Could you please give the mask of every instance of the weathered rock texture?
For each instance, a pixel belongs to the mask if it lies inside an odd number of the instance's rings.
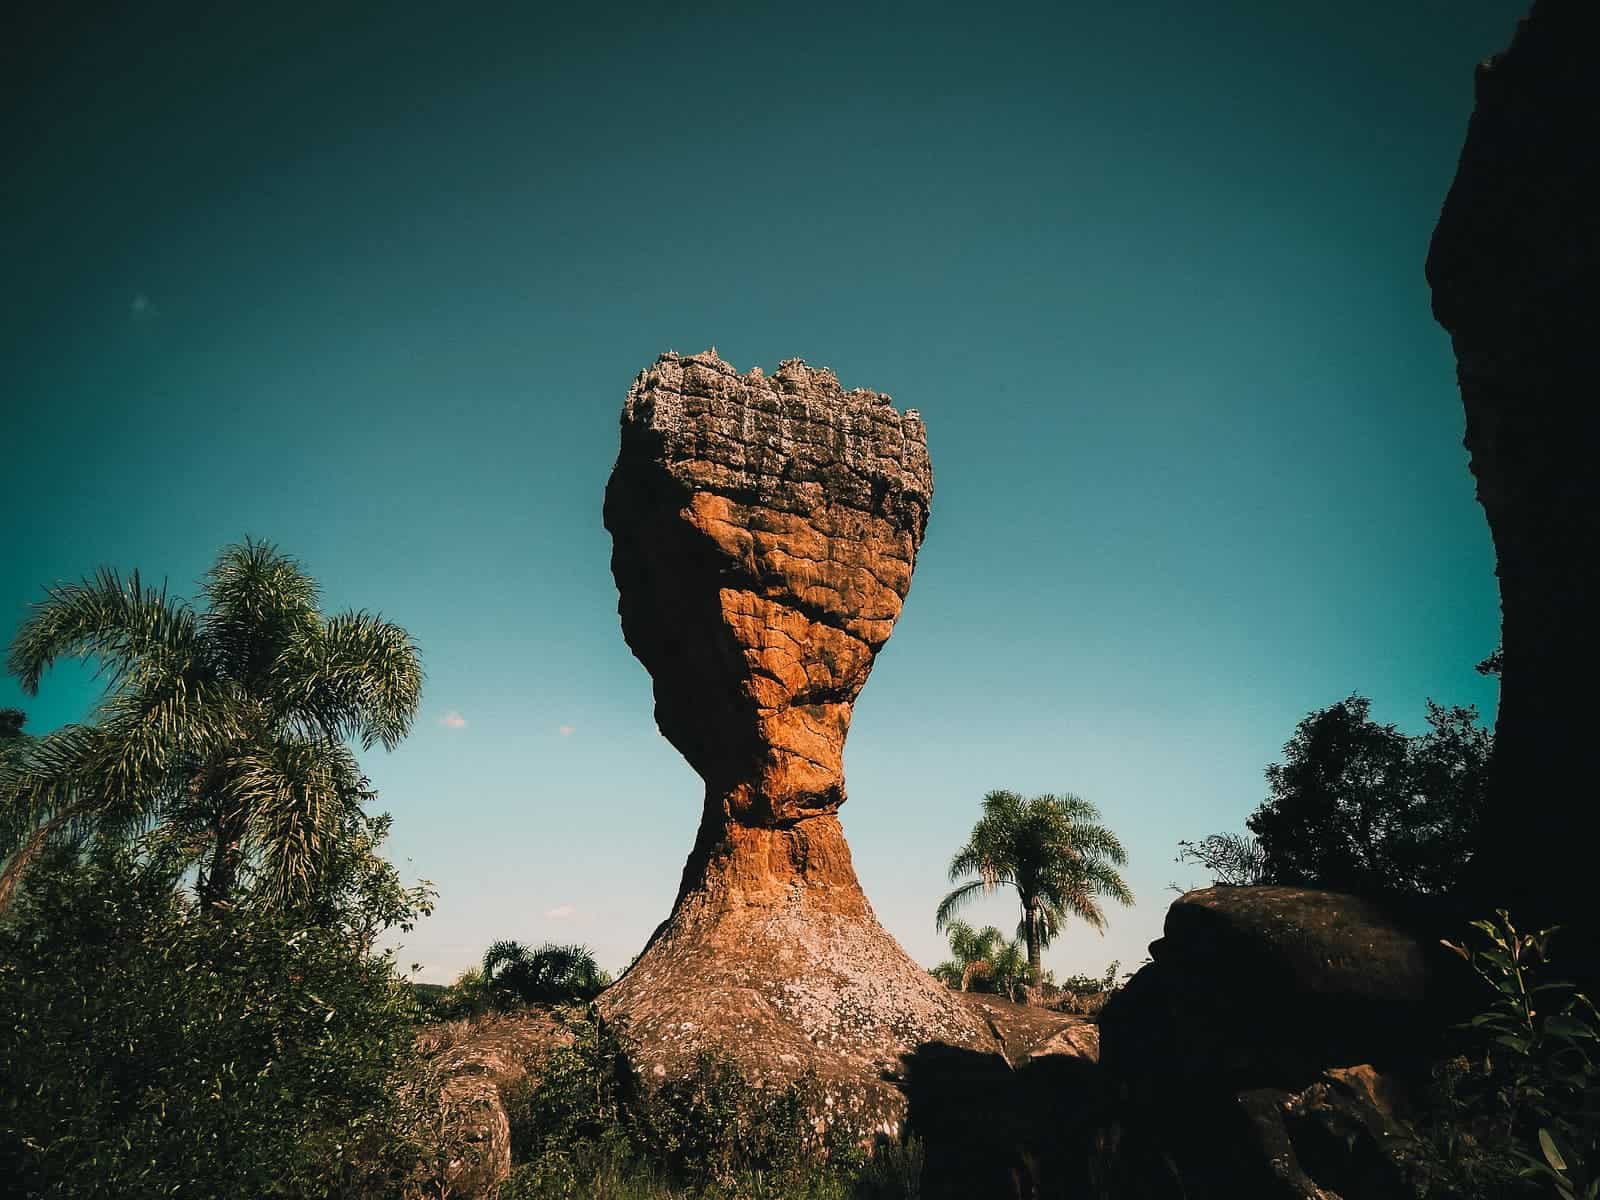
[[[665,354],[633,384],[623,411],[621,452],[606,493],[605,520],[614,540],[613,564],[626,640],[654,678],[658,726],[707,782],[707,807],[699,851],[732,842],[737,830],[787,829],[835,812],[844,799],[842,752],[853,703],[899,615],[928,518],[932,479],[923,426],[914,411],[901,415],[884,395],[862,390],[844,393],[833,374],[790,359],[769,379],[756,370],[743,377],[711,353],[687,357]],[[824,848],[837,839],[817,833],[828,821],[807,831]],[[825,872],[842,866],[824,849]]]
[[[738,373],[714,354],[664,355],[634,381],[621,416],[621,448],[604,503],[624,636],[653,678],[658,726],[705,780],[704,812],[673,911],[632,968],[601,999],[645,1078],[677,1075],[702,1049],[733,1056],[756,1082],[774,1084],[813,1069],[828,1089],[832,1114],[864,1131],[898,1124],[907,1107],[901,1085],[909,1050],[936,1043],[1018,1063],[1049,1041],[1052,1053],[1082,1054],[1087,1047],[1051,1039],[1080,1022],[1056,1015],[1045,1030],[1004,1027],[1011,1004],[977,1005],[933,982],[880,927],[858,883],[836,813],[845,798],[841,757],[854,703],[902,608],[928,517],[932,481],[922,422],[873,391],[844,391],[833,374],[790,359],[771,376]]]
[[[1488,899],[1509,904],[1524,922],[1590,919],[1585,941],[1594,946],[1590,839],[1581,835],[1600,761],[1590,705],[1600,671],[1600,623],[1594,615],[1600,575],[1600,408],[1595,399],[1598,290],[1600,283],[1600,8],[1590,0],[1538,0],[1506,51],[1478,67],[1476,102],[1454,182],[1445,202],[1427,261],[1435,316],[1453,337],[1466,420],[1466,446],[1495,545],[1502,600],[1504,657],[1489,824],[1476,865]]]
[[[492,1196],[511,1169],[510,1127],[504,1101],[505,1092],[528,1077],[530,1069],[537,1070],[554,1049],[572,1044],[572,1034],[546,1009],[530,1008],[513,1015],[495,1014],[425,1026],[417,1038],[424,1065],[438,1085],[442,1122],[438,1131],[444,1161],[427,1164],[435,1174],[421,1194],[467,1198]]]

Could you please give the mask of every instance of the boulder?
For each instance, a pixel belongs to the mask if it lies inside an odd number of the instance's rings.
[[[572,1034],[549,1009],[530,1008],[514,1013],[489,1015],[425,1026],[416,1042],[430,1077],[437,1085],[441,1112],[439,1144],[444,1161],[433,1164],[434,1193],[465,1198],[492,1196],[499,1183],[508,1176],[511,1165],[510,1128],[504,1101],[505,1091],[526,1079],[554,1049],[572,1044]]]
[[[1162,938],[1151,944],[1151,959],[1100,1013],[1102,1084],[1109,1095],[1101,1170],[1144,1172],[1145,1184],[1117,1184],[1129,1196],[1220,1197],[1247,1195],[1300,1200],[1377,1200],[1409,1193],[1405,1130],[1396,1109],[1425,1076],[1447,1028],[1468,1016],[1481,1000],[1481,981],[1438,938],[1459,931],[1462,914],[1453,903],[1374,899],[1291,887],[1214,887],[1182,895],[1169,909]],[[1151,1177],[1138,1162],[1168,1163],[1172,1178]]]
[[[1469,1014],[1477,983],[1461,961],[1438,943],[1441,935],[1459,933],[1462,917],[1455,904],[1381,900],[1293,887],[1215,887],[1187,893],[1168,908],[1163,937],[1150,945],[1152,960],[1100,1012],[1106,1067],[1122,1076],[1202,1079],[1234,1090],[1258,1086],[1303,1086],[1325,1069],[1406,1057],[1448,1024]]]

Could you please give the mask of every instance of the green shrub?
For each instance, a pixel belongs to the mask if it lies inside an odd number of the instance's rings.
[[[494,1007],[504,1010],[527,1004],[581,1004],[592,1000],[612,982],[610,976],[599,968],[592,951],[587,946],[547,943],[532,949],[516,941],[497,941],[489,947],[482,962],[481,973],[487,999]]]
[[[201,909],[179,892],[172,873],[107,850],[84,865],[65,853],[36,868],[0,927],[0,1057],[6,1068],[0,1096],[0,1175],[18,1195],[128,1198],[186,1196],[308,1197],[394,1195],[425,1155],[419,1139],[427,1102],[425,1089],[405,1085],[418,1009],[388,959],[353,951],[347,929],[294,926],[281,914],[241,904],[222,916]]]
[[[1443,943],[1471,964],[1492,990],[1492,1005],[1470,1023],[1485,1040],[1487,1094],[1503,1119],[1505,1137],[1524,1164],[1522,1174],[1545,1180],[1564,1198],[1590,1200],[1600,1194],[1600,1012],[1589,998],[1570,983],[1545,979],[1553,928],[1529,934],[1516,929],[1505,910],[1498,910],[1497,919],[1472,922],[1487,944],[1476,950],[1448,942]]]
[[[1549,946],[1554,929],[1524,934],[1501,909],[1495,919],[1472,922],[1476,945],[1443,943],[1470,964],[1485,983],[1486,1009],[1456,1031],[1459,1052],[1436,1064],[1413,1126],[1416,1133],[1406,1150],[1424,1200],[1473,1200],[1486,1196],[1593,1200],[1600,1191],[1595,1172],[1600,1156],[1600,1013],[1576,987],[1549,977]]]
[[[908,1170],[920,1175],[920,1160],[886,1145],[869,1161],[847,1131],[817,1126],[812,1115],[825,1109],[821,1084],[811,1073],[778,1090],[754,1087],[731,1060],[703,1053],[683,1077],[647,1088],[629,1074],[615,1031],[590,1012],[565,1014],[573,1043],[550,1052],[536,1075],[506,1093],[514,1172],[501,1191],[501,1200],[574,1196],[656,1197],[661,1196],[832,1198],[917,1196],[916,1183],[904,1183]]]

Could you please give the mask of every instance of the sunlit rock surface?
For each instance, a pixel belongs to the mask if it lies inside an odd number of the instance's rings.
[[[881,928],[860,888],[836,813],[846,797],[841,759],[852,707],[902,608],[928,518],[932,479],[922,421],[874,391],[844,391],[833,373],[790,359],[771,374],[742,374],[710,352],[691,356],[664,354],[635,380],[622,411],[620,453],[605,496],[623,635],[653,679],[657,725],[706,782],[701,821],[674,907],[635,965],[601,999],[602,1012],[618,1023],[644,1077],[666,1078],[681,1072],[702,1049],[733,1056],[754,1081],[776,1084],[813,1069],[829,1091],[827,1119],[895,1131],[905,1112],[905,1054],[938,1043],[1017,1063],[1049,1041],[1050,1053],[1093,1054],[1091,1030],[1064,1042],[1056,1035],[1083,1022],[958,995],[935,983]],[[1024,1017],[1007,1031],[1011,1011]]]

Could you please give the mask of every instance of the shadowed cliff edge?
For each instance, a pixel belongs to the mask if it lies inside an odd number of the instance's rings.
[[[1503,662],[1488,816],[1474,864],[1477,891],[1487,904],[1508,906],[1528,924],[1565,922],[1562,959],[1592,982],[1600,978],[1600,937],[1590,882],[1592,845],[1582,831],[1600,760],[1589,726],[1595,680],[1600,677],[1600,625],[1593,610],[1600,586],[1600,406],[1594,402],[1600,244],[1600,8],[1587,0],[1538,0],[1508,49],[1478,67],[1475,105],[1459,164],[1426,259],[1435,317],[1452,336],[1466,421],[1465,442],[1495,547],[1502,606]]]

